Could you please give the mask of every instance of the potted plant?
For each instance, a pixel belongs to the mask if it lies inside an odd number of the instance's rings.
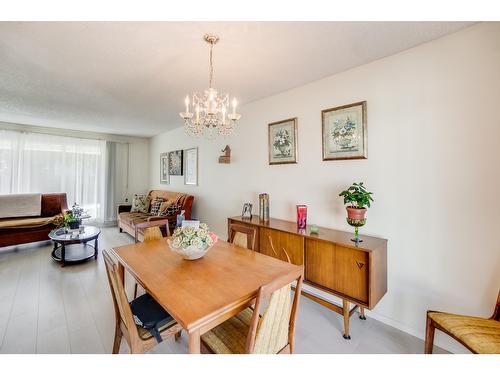
[[[85,212],[82,208],[75,203],[72,207],[71,210],[67,210],[64,214],[64,221],[67,226],[71,229],[78,229],[81,224],[82,220],[83,215],[84,216]]]
[[[73,214],[72,210],[67,210],[64,214],[64,221],[67,226],[71,229],[78,229],[80,224],[80,219],[79,219]]]
[[[347,223],[355,228],[355,235],[354,242],[362,242],[359,238],[358,227],[365,225],[366,221],[365,217],[367,209],[366,207],[370,207],[370,203],[374,199],[370,196],[374,193],[367,191],[362,182],[358,183],[354,183],[346,190],[342,191],[339,195],[344,197],[344,204],[350,204],[346,207],[347,213]]]

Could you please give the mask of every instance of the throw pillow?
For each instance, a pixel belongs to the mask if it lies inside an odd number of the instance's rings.
[[[163,201],[160,207],[160,209],[158,215],[158,216],[162,216],[162,214],[173,202],[170,200],[167,200]]]
[[[138,195],[136,194],[133,199],[132,202],[132,207],[130,212],[135,212],[148,213],[149,209],[150,201],[149,197],[144,195]]]
[[[170,216],[181,212],[182,206],[181,204],[172,204],[166,209],[164,215],[166,216]]]
[[[154,216],[158,216],[160,211],[160,208],[163,202],[164,202],[164,198],[159,197],[155,197],[157,198],[154,198],[151,204],[151,210],[150,214]]]
[[[181,204],[177,204],[171,201],[169,201],[168,204],[167,204],[163,206],[162,204],[162,207],[160,211],[159,216],[169,216],[177,213],[181,211],[182,207],[182,205]]]

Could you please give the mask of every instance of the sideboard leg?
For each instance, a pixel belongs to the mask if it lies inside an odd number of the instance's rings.
[[[364,313],[364,308],[363,306],[359,306],[360,308],[360,313],[359,318],[362,320],[366,320],[365,311]]]
[[[349,303],[347,300],[343,299],[343,311],[344,329],[343,338],[348,340],[352,338],[350,336],[349,333],[349,320],[350,316],[349,312]]]

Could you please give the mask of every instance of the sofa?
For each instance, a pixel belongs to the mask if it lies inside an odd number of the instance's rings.
[[[120,233],[124,231],[132,236],[135,236],[135,226],[136,224],[148,221],[168,219],[170,231],[172,232],[176,225],[177,213],[169,216],[160,216],[151,214],[151,206],[148,213],[136,212],[131,212],[132,204],[123,204],[118,206],[118,225]],[[185,219],[187,220],[191,219],[192,208],[194,200],[194,196],[183,193],[159,190],[152,190],[148,193],[148,197],[152,203],[153,198],[160,197],[170,202],[173,202],[181,206],[181,210],[185,210]],[[142,231],[139,231],[139,240],[142,240]]]
[[[0,219],[0,247],[15,245],[39,241],[45,241],[49,239],[48,236],[49,232],[63,224],[63,214],[67,209],[67,200],[66,193],[52,193],[50,194],[38,194],[42,196],[38,200],[40,206],[38,210],[39,214],[19,217],[19,213],[23,204],[23,198],[32,199],[36,194],[14,195],[8,195],[0,196],[0,204],[4,209]],[[5,208],[9,204],[13,205],[11,209],[12,213],[11,217],[6,217]],[[12,204],[17,199],[19,210],[15,210],[16,204]]]

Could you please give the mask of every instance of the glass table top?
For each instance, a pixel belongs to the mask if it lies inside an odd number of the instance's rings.
[[[81,229],[77,230],[72,230],[65,228],[59,228],[54,230],[49,233],[49,238],[56,241],[74,241],[81,240],[81,241],[94,238],[100,234],[100,229],[96,227],[92,226],[85,226]],[[84,230],[81,233],[80,230]]]

